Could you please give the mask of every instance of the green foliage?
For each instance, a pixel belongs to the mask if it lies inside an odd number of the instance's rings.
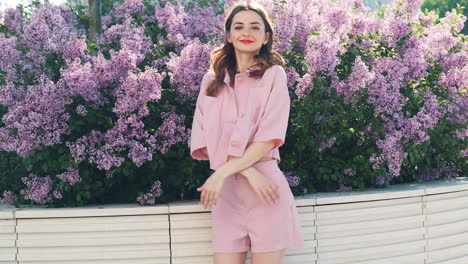
[[[455,10],[457,13],[462,14],[466,17],[468,18],[468,11],[466,0],[463,5],[462,2],[464,1],[456,0],[425,0],[422,6],[421,7],[422,10],[427,12],[432,10],[434,11],[441,17],[445,16],[446,12]],[[468,19],[465,22],[464,27],[461,33],[466,34],[464,35],[468,34]]]

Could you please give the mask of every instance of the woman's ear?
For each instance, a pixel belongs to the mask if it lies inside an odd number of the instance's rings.
[[[266,45],[268,42],[268,40],[270,36],[270,32],[266,32],[265,37],[264,44]]]

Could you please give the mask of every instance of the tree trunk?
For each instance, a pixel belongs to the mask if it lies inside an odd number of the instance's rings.
[[[102,13],[101,8],[101,0],[88,0],[89,14],[89,27],[88,38],[90,42],[95,43],[96,41],[97,35],[101,33],[101,17]]]

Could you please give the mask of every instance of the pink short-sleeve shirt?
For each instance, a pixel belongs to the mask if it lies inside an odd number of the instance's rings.
[[[267,69],[261,79],[256,79],[248,76],[248,71],[236,74],[234,87],[229,85],[230,79],[227,73],[217,97],[210,97],[205,95],[206,86],[214,77],[213,73],[207,71],[202,80],[196,104],[191,132],[190,147],[190,153],[193,158],[199,160],[209,160],[211,169],[215,170],[227,161],[228,155],[241,157],[251,142],[275,140],[275,147],[264,156],[276,158],[278,165],[281,159],[278,148],[284,144],[288,123],[290,107],[290,99],[287,84],[287,78],[284,68],[278,64]],[[209,158],[200,151],[203,147],[207,147]]]

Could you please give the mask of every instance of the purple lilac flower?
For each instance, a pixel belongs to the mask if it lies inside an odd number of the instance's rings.
[[[319,152],[321,152],[327,149],[332,147],[336,140],[336,137],[332,137],[328,138],[325,142],[323,142],[319,148]]]
[[[162,112],[161,115],[163,122],[155,134],[159,140],[156,143],[157,149],[163,154],[167,153],[171,146],[180,142],[184,142],[189,136],[190,130],[185,128],[184,123],[185,116],[177,114],[173,112]]]
[[[288,172],[284,172],[285,176],[290,187],[295,187],[299,185],[301,181],[299,176],[292,175],[292,173]]]
[[[340,192],[348,192],[352,191],[352,186],[350,186],[347,184],[342,180],[338,180],[338,184],[339,186],[337,190],[335,191]]]
[[[81,177],[80,177],[78,169],[72,168],[74,167],[71,167],[67,168],[67,171],[61,174],[57,175],[57,178],[70,184],[71,185],[73,185],[78,182],[81,182]]]
[[[152,205],[156,204],[156,198],[160,197],[162,193],[161,184],[162,183],[158,180],[156,180],[152,185],[148,193],[140,195],[136,199],[139,203],[141,205]]]
[[[173,53],[170,56],[171,58],[167,64],[168,69],[172,72],[169,73],[171,85],[177,89],[178,93],[189,98],[197,95],[202,78],[204,74],[209,67],[209,56],[212,50],[212,46],[207,44],[203,44],[196,38],[192,43],[186,46],[181,52],[179,56]]]
[[[165,76],[165,73],[161,74],[157,73],[155,69],[147,67],[145,71],[137,75],[133,73],[129,73],[127,77],[119,87],[116,92],[117,101],[113,110],[116,114],[121,115],[125,113],[131,113],[137,110],[149,101],[158,101],[161,97],[161,83]]]
[[[17,197],[13,192],[9,191],[4,191],[2,195],[2,197],[0,197],[0,203],[5,203],[10,205],[14,205],[14,204],[17,199]]]
[[[348,176],[353,176],[357,173],[351,168],[347,168],[345,169],[344,169],[343,173]]]
[[[169,39],[176,42],[178,45],[185,46],[189,44],[194,37],[200,39],[203,43],[207,43],[209,39],[208,36],[212,33],[215,37],[215,43],[220,44],[224,41],[222,27],[223,19],[222,15],[217,15],[216,10],[212,7],[202,7],[195,5],[193,7],[189,8],[181,3],[174,5],[169,2],[166,2],[164,7],[162,8],[157,5],[156,6],[155,16],[161,27],[167,30]]]
[[[52,194],[53,198],[58,199],[62,199],[63,197],[63,189],[59,187],[55,189],[54,190]]]
[[[24,17],[21,11],[21,9],[17,8],[6,8],[3,15],[3,20],[4,24],[8,27],[9,31],[17,34],[21,34],[24,23]]]
[[[346,80],[342,81],[332,81],[332,87],[336,88],[338,94],[344,94],[344,99],[346,103],[354,103],[354,99],[353,96],[356,91],[366,88],[368,84],[369,84],[373,81],[374,75],[367,67],[364,63],[359,56],[357,56],[352,69],[352,73],[350,75]]]
[[[65,105],[69,104],[70,100],[64,97],[65,92],[62,86],[54,84],[51,80],[42,79],[40,84],[36,86],[30,86],[24,99],[10,106],[7,113],[3,117],[3,122],[5,126],[0,128],[0,149],[7,151],[16,151],[21,157],[26,157],[35,151],[44,147],[54,145],[60,141],[60,135],[64,134],[68,132],[68,127],[67,122],[70,116],[65,111]]]
[[[40,177],[34,174],[30,174],[28,177],[24,177],[20,180],[26,185],[25,189],[20,190],[20,194],[24,195],[24,199],[28,200],[32,200],[39,204],[44,204],[52,200],[51,192],[52,190],[52,181],[50,176]]]
[[[80,105],[77,106],[76,111],[77,114],[82,116],[86,116],[87,115],[87,111],[86,107],[80,104]]]

